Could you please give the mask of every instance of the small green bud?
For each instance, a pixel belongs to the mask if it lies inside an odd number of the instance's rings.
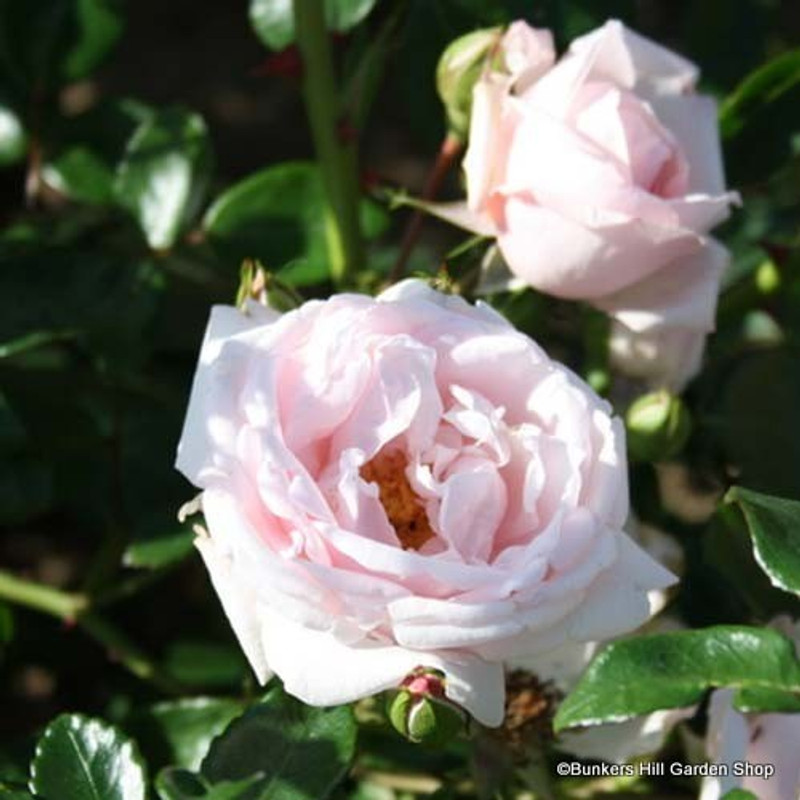
[[[447,699],[444,693],[444,675],[438,670],[420,667],[410,674],[398,689],[390,693],[387,702],[387,713],[392,726],[407,739],[415,743],[437,746],[446,744],[466,728],[466,715],[464,711]]]
[[[632,459],[638,461],[656,461],[668,459],[680,452],[686,443],[691,431],[691,419],[687,408],[679,397],[663,390],[639,397],[630,407],[626,415],[626,424],[628,432],[628,449]]]
[[[781,275],[779,270],[775,263],[771,259],[767,259],[759,265],[756,271],[755,278],[755,282],[758,289],[761,293],[767,295],[775,293],[781,287]]]
[[[500,26],[471,32],[453,41],[445,50],[439,60],[436,74],[437,90],[445,107],[448,125],[451,132],[463,141],[467,140],[471,112],[473,88],[496,49],[503,32]]]
[[[267,305],[267,290],[269,282],[269,277],[260,262],[250,259],[245,259],[242,263],[240,270],[240,280],[236,298],[236,305],[239,310],[245,311],[248,301],[255,301]]]

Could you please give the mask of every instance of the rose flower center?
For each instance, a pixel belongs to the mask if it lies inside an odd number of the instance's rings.
[[[404,550],[418,550],[436,535],[431,527],[422,503],[411,487],[405,472],[407,460],[404,454],[398,451],[379,453],[360,468],[360,475],[366,482],[378,484],[379,492],[379,500]]]

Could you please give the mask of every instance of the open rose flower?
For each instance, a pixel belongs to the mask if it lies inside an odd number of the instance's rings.
[[[715,101],[693,92],[698,74],[695,65],[613,21],[573,42],[566,56],[546,71],[541,68],[553,55],[545,40],[529,35],[514,51],[514,71],[488,70],[474,87],[469,147],[464,163],[467,183],[467,205],[442,208],[440,214],[473,230],[495,237],[505,262],[518,280],[554,296],[587,301],[612,314],[617,322],[615,356],[618,362],[656,383],[678,388],[697,370],[706,333],[713,329],[719,280],[728,260],[727,251],[706,234],[726,217],[737,195],[725,191]],[[527,58],[533,66],[534,81],[519,63]],[[517,22],[508,47],[522,38]]]
[[[657,753],[676,724],[695,715],[696,707],[657,711],[620,722],[591,726],[580,730],[562,732],[554,743],[557,749],[584,759],[600,760],[619,764]],[[568,644],[550,652],[530,658],[515,659],[511,665],[533,673],[541,680],[550,681],[564,696],[574,689],[586,668],[608,642],[595,642],[580,644]],[[631,515],[626,524],[626,529],[633,540],[658,562],[676,574],[682,574],[684,567],[684,551],[676,539],[667,533],[637,520]],[[669,590],[657,589],[649,593],[650,612],[655,616],[636,633],[652,633],[678,630],[684,627],[678,619],[668,614],[661,614],[669,600]]]
[[[397,685],[420,664],[446,673],[446,695],[487,725],[499,725],[503,716],[504,662],[512,656],[544,652],[566,643],[604,640],[637,627],[649,616],[648,592],[671,584],[673,576],[638,548],[621,530],[629,509],[623,426],[602,399],[489,308],[440,294],[419,281],[404,281],[376,298],[339,294],[280,316],[260,307],[247,316],[232,308],[215,307],[203,345],[177,461],[178,468],[201,489],[207,532],[196,541],[234,629],[259,679],[278,673],[289,692],[313,706],[347,702]]]
[[[800,713],[777,713],[743,714],[734,709],[735,690],[721,689],[713,692],[709,705],[709,725],[706,741],[706,756],[711,763],[728,765],[728,776],[704,778],[700,800],[718,800],[735,788],[752,792],[760,800],[796,800],[800,795],[800,760],[798,756],[798,742],[800,738]],[[771,625],[792,639],[800,656],[800,625],[784,615],[772,620]],[[775,771],[771,776],[756,775],[736,776],[733,765],[744,763],[751,765],[770,765]]]

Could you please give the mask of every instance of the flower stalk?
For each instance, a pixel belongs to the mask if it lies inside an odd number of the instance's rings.
[[[180,693],[183,688],[178,681],[165,672],[122,632],[106,619],[90,610],[90,599],[87,595],[65,592],[37,582],[15,576],[0,569],[0,599],[55,617],[69,624],[76,624],[100,644],[130,672],[168,694]]]
[[[316,0],[294,0],[294,15],[297,44],[303,59],[303,77],[305,104],[326,198],[325,227],[331,273],[335,283],[340,287],[347,284],[351,275],[359,271],[365,265],[359,217],[359,191],[357,171],[356,144],[353,137],[342,136],[342,126],[331,46],[326,24],[324,4]]]

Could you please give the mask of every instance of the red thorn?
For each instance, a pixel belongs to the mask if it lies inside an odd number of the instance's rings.
[[[355,127],[346,117],[342,117],[337,123],[337,134],[341,143],[345,144],[349,144],[356,141],[358,137],[358,131]]]
[[[256,77],[280,77],[292,79],[298,79],[302,77],[303,71],[303,64],[299,50],[294,44],[285,49],[270,56],[252,70],[252,75]]]
[[[377,171],[373,169],[367,168],[362,171],[359,179],[360,187],[363,192],[368,192],[381,184],[381,178]]]

